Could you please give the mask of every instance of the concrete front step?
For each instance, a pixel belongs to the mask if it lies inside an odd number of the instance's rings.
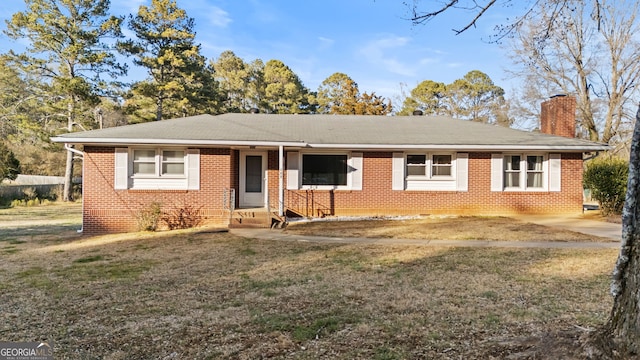
[[[229,226],[231,228],[271,228],[280,221],[275,214],[272,214],[265,209],[237,209],[232,214]]]

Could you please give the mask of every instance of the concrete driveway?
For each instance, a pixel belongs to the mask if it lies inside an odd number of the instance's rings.
[[[622,225],[608,222],[585,219],[581,217],[553,216],[522,215],[517,217],[520,220],[528,222],[562,229],[611,239],[620,241],[622,233]]]

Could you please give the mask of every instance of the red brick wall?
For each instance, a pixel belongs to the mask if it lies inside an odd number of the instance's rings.
[[[324,212],[340,216],[361,216],[443,214],[492,215],[505,215],[522,213],[535,214],[580,213],[582,209],[582,163],[581,154],[562,154],[562,175],[561,192],[492,192],[490,188],[491,174],[491,153],[469,153],[469,187],[467,192],[451,191],[400,191],[391,189],[392,177],[392,153],[382,152],[365,152],[363,162],[363,191],[338,190],[334,191],[319,190],[309,191],[286,191],[286,203],[293,208],[303,209],[307,213],[317,215]],[[273,170],[269,178],[277,177],[277,170]],[[272,188],[271,193],[278,192]],[[270,184],[278,184],[270,180]]]
[[[223,193],[225,188],[232,188],[234,179],[237,179],[237,167],[233,163],[235,157],[229,149],[200,149],[200,190],[174,190],[170,191],[156,190],[114,190],[114,147],[85,147],[83,183],[83,232],[87,234],[134,231],[138,230],[135,215],[155,201],[161,203],[164,210],[170,211],[183,205],[187,204],[200,209],[200,213],[204,218],[205,224],[214,224],[227,225],[229,220],[229,212],[223,208]]]
[[[540,130],[543,133],[562,136],[572,138],[574,138],[576,134],[576,98],[572,96],[562,96],[558,95],[551,98],[541,104]]]
[[[305,209],[309,215],[328,214],[349,216],[372,215],[462,214],[485,215],[506,215],[518,213],[546,214],[567,213],[580,213],[582,209],[582,163],[581,154],[562,154],[562,192],[491,192],[490,187],[491,153],[469,153],[469,187],[467,192],[449,191],[391,191],[392,177],[392,152],[363,152],[363,191],[285,191],[285,202],[287,206]],[[185,203],[200,208],[207,224],[228,225],[230,213],[223,206],[223,192],[225,188],[236,188],[236,208],[238,195],[239,152],[235,149],[200,149],[200,190],[194,191],[128,190],[114,190],[114,147],[85,147],[84,170],[84,192],[83,229],[86,234],[133,231],[137,230],[135,215],[153,202],[161,202],[166,211]],[[278,151],[268,151],[268,179],[269,201],[272,210],[278,211]]]

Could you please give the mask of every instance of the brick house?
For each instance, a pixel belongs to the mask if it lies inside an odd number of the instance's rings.
[[[409,116],[403,117],[310,115],[244,114],[205,115],[60,135],[52,141],[83,146],[83,231],[87,234],[136,231],[135,215],[153,202],[161,203],[166,210],[188,204],[197,208],[207,224],[224,226],[247,224],[262,211],[269,222],[289,216],[363,216],[441,214],[505,215],[521,213],[581,213],[583,197],[583,155],[608,149],[607,145],[575,139],[575,98],[558,96],[542,104],[541,132],[528,132],[443,117]]]

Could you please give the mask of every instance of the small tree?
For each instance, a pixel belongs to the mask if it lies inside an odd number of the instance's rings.
[[[591,190],[592,197],[600,203],[601,210],[604,215],[611,214],[621,214],[623,208],[627,186],[628,170],[628,162],[624,160],[616,158],[604,158],[602,159],[596,159],[588,163],[584,174],[583,181],[585,187]]]
[[[20,172],[20,163],[15,157],[14,153],[9,150],[4,143],[0,143],[0,181],[5,180],[3,179],[15,180]]]

